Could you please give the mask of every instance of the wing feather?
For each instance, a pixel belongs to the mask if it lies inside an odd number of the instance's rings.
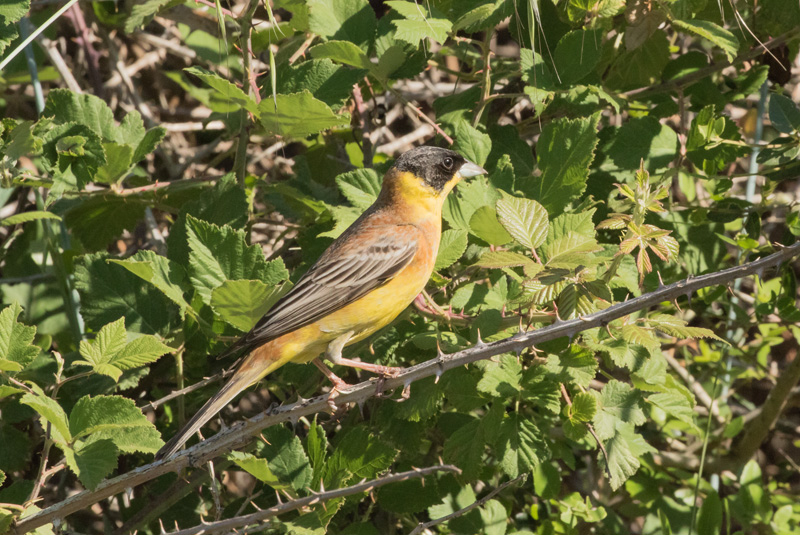
[[[390,227],[377,226],[344,235],[331,246],[286,295],[281,298],[259,321],[253,329],[234,344],[224,354],[243,349],[252,349],[282,335],[309,324],[355,301],[387,282],[410,263],[417,251],[419,230],[411,225]]]

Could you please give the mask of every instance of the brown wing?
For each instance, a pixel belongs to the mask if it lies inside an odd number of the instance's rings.
[[[384,284],[409,264],[417,251],[419,230],[412,225],[392,226],[385,225],[356,229],[355,224],[331,246],[286,295],[281,298],[259,321],[252,330],[229,348],[221,357],[242,349],[250,350],[282,335],[314,322],[362,297],[372,290]]]

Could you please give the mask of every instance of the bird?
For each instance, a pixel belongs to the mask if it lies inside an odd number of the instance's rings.
[[[335,365],[356,367],[385,376],[395,374],[399,369],[343,358],[342,351],[344,347],[362,340],[389,324],[421,293],[433,273],[442,231],[442,209],[446,197],[460,180],[488,173],[484,169],[455,151],[433,146],[419,146],[400,155],[384,176],[381,189],[375,202],[333,242],[292,288],[273,305],[251,330],[228,348],[222,355],[237,353],[245,355],[229,380],[156,454],[156,460],[171,457],[210,419],[245,389],[288,362],[303,363],[313,362],[333,383],[332,395],[348,385],[320,360],[321,355]]]

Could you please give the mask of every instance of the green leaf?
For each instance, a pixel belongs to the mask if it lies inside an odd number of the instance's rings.
[[[504,472],[511,478],[517,477],[521,473],[529,471],[542,461],[550,458],[550,451],[543,434],[532,420],[524,418],[518,412],[514,412],[503,419],[498,436],[500,465]]]
[[[42,136],[42,153],[45,158],[42,162],[44,166],[54,173],[55,182],[50,191],[49,197],[59,197],[64,191],[81,190],[94,179],[98,169],[107,162],[102,145],[101,137],[94,131],[82,124],[70,123],[60,124],[45,132]]]
[[[108,476],[117,466],[118,451],[114,443],[110,440],[104,439],[79,444],[75,449],[71,448],[64,449],[67,466],[77,475],[82,484],[90,490],[94,490],[100,482]]]
[[[676,132],[668,126],[660,123],[656,117],[647,116],[639,118],[632,118],[617,130],[610,143],[603,151],[616,165],[620,169],[637,169],[643,160],[645,169],[653,171],[665,168],[676,159],[679,148],[679,142]]]
[[[722,501],[715,490],[709,489],[698,512],[697,523],[697,533],[723,533],[723,508]]]
[[[579,392],[573,396],[571,409],[570,410],[570,418],[580,422],[591,422],[595,415],[597,410],[597,400],[594,396],[587,392]]]
[[[648,396],[647,401],[664,410],[667,414],[688,425],[694,430],[699,432],[695,419],[694,406],[680,391],[671,391],[669,392],[659,393]]]
[[[336,180],[337,186],[342,193],[354,207],[364,210],[373,204],[378,197],[381,189],[381,181],[377,172],[373,169],[358,169],[337,175]]]
[[[353,43],[348,41],[329,41],[316,45],[309,49],[309,54],[314,58],[319,60],[328,59],[339,63],[370,71],[375,67],[368,57],[360,47]]]
[[[781,94],[771,93],[769,100],[769,117],[772,124],[779,132],[786,134],[791,134],[800,130],[800,110],[796,104],[789,98]]]
[[[108,261],[123,267],[140,278],[148,282],[157,288],[184,312],[189,305],[184,298],[187,282],[185,269],[179,264],[150,250],[140,250],[134,255],[124,260],[112,259]]]
[[[375,15],[367,0],[309,0],[307,4],[309,28],[315,34],[331,39],[349,41],[367,49],[374,39],[377,22]]]
[[[708,338],[727,343],[726,341],[718,336],[712,330],[704,328],[687,326],[686,321],[680,319],[674,316],[663,314],[658,314],[647,319],[647,323],[654,327],[658,330],[670,336],[674,336],[678,338]]]
[[[512,237],[499,222],[495,208],[491,206],[482,206],[474,212],[470,220],[469,224],[471,232],[483,240],[491,245],[504,245],[512,241]]]
[[[600,451],[598,458],[601,466],[606,467],[610,476],[609,481],[613,490],[618,489],[630,477],[635,474],[640,465],[640,459],[644,454],[656,452],[655,448],[646,443],[642,437],[635,431],[633,425],[621,422],[617,422],[615,434],[607,440],[603,440],[608,459]]]
[[[690,20],[671,20],[672,26],[696,35],[721,48],[727,56],[728,61],[733,62],[736,57],[739,47],[739,43],[734,34],[714,23],[710,21],[699,19],[694,19]]]
[[[283,64],[277,73],[277,93],[289,94],[307,90],[311,92],[313,97],[330,106],[335,110],[341,107],[351,98],[353,87],[366,73],[364,70],[351,68],[335,64],[329,59],[315,59],[292,65]],[[316,47],[312,47],[309,52],[313,55]]]
[[[31,384],[34,393],[27,393],[21,397],[20,402],[34,409],[41,417],[45,421],[41,423],[45,427],[44,422],[50,423],[52,427],[51,430],[53,440],[60,445],[65,445],[72,441],[72,437],[67,420],[66,414],[57,401],[45,395],[41,388],[34,384]]]
[[[564,352],[558,355],[548,355],[546,366],[547,370],[559,376],[561,382],[573,382],[579,386],[587,387],[593,378],[594,379],[598,364],[593,354],[587,351],[578,349],[573,345],[568,352]]]
[[[618,424],[623,423],[633,426],[642,424],[647,420],[641,407],[642,396],[638,390],[634,390],[628,385],[616,380],[611,380],[603,388],[598,400],[598,410],[593,420],[595,430],[599,438],[603,440],[612,438],[616,432]]]
[[[219,287],[212,289],[210,304],[212,308],[221,318],[241,331],[249,331],[272,306],[283,292],[281,287],[270,286],[258,280],[225,280]]]
[[[574,84],[587,76],[594,70],[600,58],[603,33],[599,30],[575,30],[564,35],[559,41],[553,55],[554,67],[562,85]]]
[[[189,279],[205,303],[210,304],[213,290],[219,287],[227,280],[245,279],[262,281],[267,285],[273,285],[288,278],[288,273],[280,258],[267,263],[259,246],[247,246],[244,233],[229,227],[221,227],[187,216],[186,224],[190,250]]]
[[[350,116],[342,114],[337,115],[323,102],[314,98],[307,89],[301,92],[287,95],[277,95],[277,102],[270,99],[263,99],[258,107],[261,124],[268,134],[276,135],[288,138],[302,138],[338,126],[344,126],[350,123]]]
[[[652,33],[643,44],[634,49],[619,54],[610,68],[605,78],[605,83],[607,87],[613,90],[623,91],[649,85],[661,79],[664,68],[670,60],[669,42],[666,33],[659,29]]]
[[[29,211],[12,215],[2,219],[0,219],[0,225],[5,226],[11,226],[32,221],[46,219],[56,220],[60,221],[61,217],[53,213],[45,211]]]
[[[128,145],[120,144],[112,142],[104,142],[102,145],[108,162],[97,170],[94,181],[109,184],[114,184],[118,182],[126,176],[131,167],[134,153],[134,148]]]
[[[84,255],[77,260],[75,271],[75,285],[81,297],[81,315],[89,328],[96,331],[121,317],[125,317],[128,331],[154,334],[168,330],[169,323],[175,313],[175,308],[157,288],[142,283],[140,278],[119,266],[107,262],[107,256],[103,252],[91,255]]]
[[[518,242],[529,249],[535,249],[545,242],[549,228],[548,213],[541,204],[532,200],[507,196],[497,201],[496,208],[499,221],[514,238]]]
[[[443,218],[454,228],[469,231],[471,218],[478,209],[484,206],[493,206],[501,196],[499,191],[492,186],[485,177],[481,176],[460,184],[455,192],[447,197],[443,210]]]
[[[452,148],[474,163],[483,166],[486,162],[492,147],[492,141],[489,135],[478,130],[464,120],[455,122],[454,135],[455,142]]]
[[[437,271],[447,268],[460,259],[467,247],[468,240],[466,231],[459,229],[450,229],[442,232],[440,243],[434,268]]]
[[[340,440],[325,466],[324,473],[325,486],[330,488],[334,485],[339,486],[354,479],[370,478],[389,467],[399,452],[373,435],[364,426],[358,426],[350,429]]]
[[[492,396],[506,399],[518,395],[520,390],[520,384],[522,377],[522,368],[520,362],[515,356],[509,355],[503,355],[499,357],[499,362],[487,361],[483,364],[483,376],[478,383],[477,387],[479,391]]]
[[[214,90],[217,94],[217,99],[228,102],[233,102],[237,106],[255,114],[257,113],[257,105],[255,101],[240,88],[227,80],[214,73],[200,67],[193,66],[184,69],[184,71],[197,77]]]
[[[9,0],[0,5],[0,22],[9,25],[16,22],[26,15],[30,9],[30,0]]]
[[[405,18],[391,21],[397,29],[395,33],[395,38],[409,43],[417,47],[422,39],[429,38],[443,44],[452,28],[452,23],[433,8],[429,9],[425,4],[418,4],[401,0],[390,0],[385,3]]]
[[[81,242],[90,251],[106,250],[111,241],[119,237],[125,230],[132,231],[143,220],[145,213],[145,205],[141,203],[131,202],[129,198],[113,194],[92,195],[68,210],[63,218],[67,227]]]
[[[311,483],[312,473],[312,468],[299,439],[290,429],[280,426],[274,426],[264,431],[263,435],[265,440],[259,447],[259,455],[269,460],[269,467],[273,474],[282,482],[289,485],[296,490],[304,489]]]
[[[101,328],[94,340],[85,340],[80,342],[80,354],[86,360],[78,360],[74,364],[91,366],[95,372],[111,377],[117,382],[122,373],[121,369],[111,364],[112,358],[123,349],[127,342],[127,335],[125,330],[124,317]]]
[[[485,448],[485,437],[483,427],[480,420],[476,418],[458,429],[446,439],[443,449],[443,459],[448,463],[453,463],[462,470],[462,477],[466,480],[476,480],[483,465],[483,456]]]
[[[135,404],[133,400],[119,396],[85,396],[80,398],[71,411],[69,421],[69,430],[74,438],[90,437],[92,441],[106,439],[112,442],[121,452],[130,453],[136,452],[155,453],[164,443],[155,427]]]
[[[112,110],[101,98],[90,94],[79,94],[66,89],[54,89],[49,91],[42,115],[44,117],[52,117],[57,124],[79,124],[87,127],[102,139],[109,141],[118,141],[117,130]]]
[[[260,481],[279,491],[292,488],[288,484],[282,483],[278,477],[273,473],[269,466],[267,459],[259,458],[251,454],[237,451],[232,451],[227,454],[227,459],[234,462],[238,466],[253,476]]]
[[[541,176],[534,180],[529,195],[540,203],[551,217],[563,212],[567,204],[581,194],[585,189],[590,165],[593,160],[595,148],[598,142],[597,127],[600,116],[596,114],[591,118],[571,120],[567,119],[560,119],[546,125],[543,129],[537,145],[538,157],[538,166],[541,171]]]
[[[40,351],[39,347],[32,345],[36,332],[36,327],[27,326],[17,321],[22,309],[18,303],[14,302],[0,311],[0,369],[8,371],[20,371],[33,361]]]
[[[513,267],[535,265],[535,262],[529,257],[515,252],[507,251],[486,251],[480,258],[476,265],[486,268],[493,269],[497,269],[509,267]]]

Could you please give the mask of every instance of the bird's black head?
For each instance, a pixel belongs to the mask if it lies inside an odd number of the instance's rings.
[[[437,191],[441,191],[457,174],[464,178],[486,173],[486,171],[454,151],[442,148],[430,146],[421,146],[410,150],[401,155],[395,162],[394,167],[397,171],[412,173]]]

